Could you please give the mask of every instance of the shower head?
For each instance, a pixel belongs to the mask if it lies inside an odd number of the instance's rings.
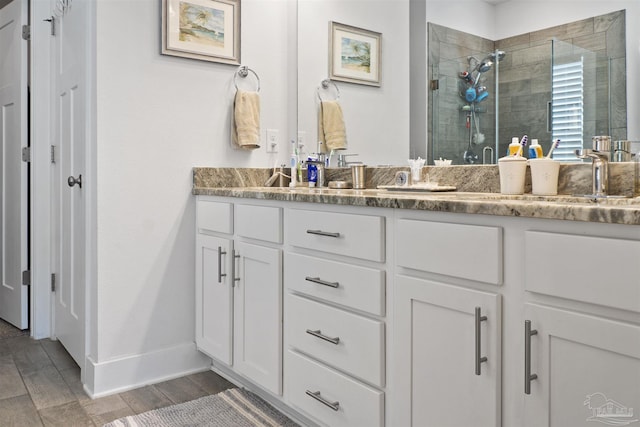
[[[494,64],[492,60],[488,59],[484,59],[478,66],[478,73],[484,73],[490,70]]]

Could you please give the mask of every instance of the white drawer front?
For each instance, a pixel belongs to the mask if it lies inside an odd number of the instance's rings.
[[[365,427],[383,426],[384,421],[384,396],[383,392],[371,388],[292,351],[287,351],[285,355],[285,395],[288,402],[312,417],[327,425],[334,427]],[[319,393],[318,398],[323,399],[329,404],[334,404],[335,410],[306,393]]]
[[[285,311],[285,322],[289,345],[296,348],[341,370],[377,386],[384,386],[385,375],[384,364],[384,323],[366,318],[346,311],[290,294],[288,293]]]
[[[231,234],[233,233],[233,204],[229,203],[198,200],[197,203],[197,223],[198,231],[210,231]]]
[[[353,265],[287,252],[285,262],[287,266],[285,273],[285,285],[292,290],[356,309],[382,316],[385,314],[385,272],[381,270]]]
[[[385,260],[384,240],[385,222],[383,217],[373,216],[311,211],[307,210],[289,209],[287,213],[287,238],[292,245],[341,255],[381,262]]]
[[[633,311],[640,312],[640,241],[540,232],[528,230],[525,234],[525,281],[526,290],[534,292]]]
[[[235,216],[236,234],[243,237],[276,243],[282,243],[282,208],[276,207],[236,204],[235,209]]]
[[[498,227],[467,225],[404,219],[398,219],[397,224],[396,255],[396,264],[403,267],[425,271],[498,285],[502,284],[502,229]]]

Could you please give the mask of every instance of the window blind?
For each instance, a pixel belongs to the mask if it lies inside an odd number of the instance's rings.
[[[561,139],[561,144],[553,151],[553,158],[560,161],[576,161],[575,150],[583,147],[584,94],[583,61],[582,56],[579,61],[556,65],[552,66],[552,100],[551,109],[552,139]]]

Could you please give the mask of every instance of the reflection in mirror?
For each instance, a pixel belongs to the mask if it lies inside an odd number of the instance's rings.
[[[409,33],[409,2],[393,0],[364,1],[360,0],[298,0],[298,87],[298,130],[302,156],[317,151],[320,98],[334,100],[339,89],[339,102],[343,113],[346,132],[347,148],[339,154],[357,154],[346,158],[350,162],[362,162],[368,165],[406,165],[409,157]],[[325,90],[320,84],[330,76],[329,65],[329,38],[331,22],[336,22],[381,34],[380,87],[334,80]],[[337,166],[338,155],[333,155],[331,166]]]
[[[429,164],[440,157],[454,160],[452,164],[494,163],[503,156],[512,137],[527,134],[530,139],[538,139],[546,154],[555,137],[564,141],[554,152],[554,158],[569,161],[578,160],[573,153],[576,148],[590,147],[592,135],[611,135],[613,140],[627,139],[626,86],[625,11],[619,11],[542,30],[494,41],[435,24],[429,24],[428,69],[430,84],[428,112]]]

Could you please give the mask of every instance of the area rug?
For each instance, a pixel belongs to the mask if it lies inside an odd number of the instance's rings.
[[[8,323],[1,319],[0,320],[0,339],[28,335],[29,331],[27,330],[21,330]]]
[[[201,426],[222,427],[247,427],[266,426],[275,427],[279,426],[292,427],[297,427],[298,425],[254,394],[245,390],[234,388],[212,395],[204,397],[191,401],[143,413],[138,415],[125,417],[104,425],[103,427],[171,427]]]

